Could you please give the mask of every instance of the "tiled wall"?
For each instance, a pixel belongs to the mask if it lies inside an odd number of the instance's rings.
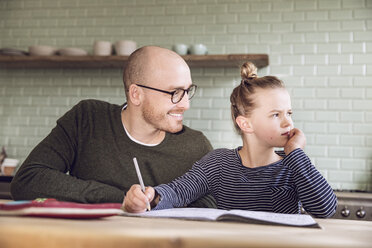
[[[0,0],[0,46],[25,49],[30,45],[40,44],[53,45],[59,48],[68,47],[79,47],[91,52],[94,40],[108,40],[112,42],[124,39],[136,40],[139,46],[151,44],[169,48],[175,43],[203,43],[208,46],[210,54],[243,53],[268,53],[271,65],[260,70],[259,75],[274,74],[284,80],[292,95],[295,125],[303,130],[307,137],[306,151],[318,168],[335,189],[372,190],[372,0],[170,0],[27,0]],[[96,98],[120,104],[125,102],[120,69],[64,69],[6,70],[0,68],[0,145],[6,146],[10,156],[23,160],[34,146],[46,135],[55,124],[55,120],[81,99]],[[229,95],[239,80],[239,68],[192,68],[193,81],[199,86],[197,95],[192,102],[192,109],[188,110],[186,124],[205,133],[215,147],[234,147],[242,143],[234,132],[229,110]]]

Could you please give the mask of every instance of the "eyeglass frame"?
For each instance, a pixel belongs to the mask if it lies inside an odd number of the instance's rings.
[[[192,83],[188,89],[181,89],[182,88],[172,91],[167,91],[159,89],[144,85],[140,84],[134,84],[136,85],[140,87],[141,87],[164,93],[171,95],[171,101],[173,104],[177,104],[178,103],[182,100],[186,92],[189,96],[189,92],[192,87],[195,87],[195,90],[194,95],[188,98],[190,100],[195,94],[197,87],[197,85],[193,84]],[[178,90],[182,90],[183,92],[181,97],[179,101],[175,102],[173,100],[174,95]]]

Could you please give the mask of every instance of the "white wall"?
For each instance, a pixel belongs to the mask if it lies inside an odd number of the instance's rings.
[[[0,5],[0,46],[27,49],[28,45],[41,44],[55,45],[60,48],[75,46],[91,51],[94,40],[108,40],[113,42],[123,39],[134,39],[140,46],[152,44],[170,48],[172,44],[181,42],[189,44],[200,42],[207,45],[211,54],[240,53],[268,53],[271,65],[259,71],[259,75],[273,74],[283,79],[292,95],[295,125],[305,132],[308,143],[306,151],[318,168],[334,188],[372,190],[372,0],[366,0],[217,0],[151,0],[135,1],[105,0],[58,0],[54,1],[40,0],[1,0]],[[61,70],[10,70],[0,69],[0,145],[6,146],[10,155],[23,160],[34,146],[46,135],[55,124],[55,120],[79,100],[87,98],[97,98],[120,104],[124,102],[120,70],[85,70],[81,69]],[[197,95],[192,102],[192,108],[187,114],[186,124],[205,133],[215,147],[237,147],[241,142],[234,132],[230,117],[228,96],[239,81],[239,68],[192,68],[193,81],[199,86]]]

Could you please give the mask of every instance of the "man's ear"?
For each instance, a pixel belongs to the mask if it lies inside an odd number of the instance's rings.
[[[238,116],[235,120],[240,129],[241,129],[242,133],[252,133],[253,131],[253,129],[249,120],[249,118],[242,116]]]
[[[132,104],[137,106],[140,105],[142,97],[142,93],[140,88],[136,85],[135,84],[131,84],[129,87],[129,93],[128,91],[129,99],[127,100],[130,100]]]

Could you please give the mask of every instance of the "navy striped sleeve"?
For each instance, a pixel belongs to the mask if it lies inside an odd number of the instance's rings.
[[[158,204],[154,209],[163,209],[177,207],[185,207],[192,202],[209,193],[208,181],[206,177],[206,173],[203,171],[203,167],[201,163],[196,162],[190,170],[182,176],[176,179],[168,184],[162,184],[154,188],[159,195],[160,196],[160,200]]]
[[[337,199],[331,187],[317,169],[312,164],[308,156],[304,153],[302,149],[298,148],[293,151],[287,156],[283,160],[284,165],[289,167],[293,171],[296,188],[299,199],[305,211],[316,217],[321,218],[331,217],[335,213],[337,206]]]

